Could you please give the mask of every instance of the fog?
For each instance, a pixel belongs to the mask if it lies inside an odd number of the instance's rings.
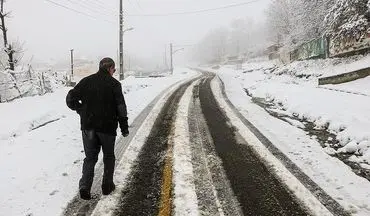
[[[11,41],[24,42],[25,55],[22,61],[43,62],[53,62],[68,61],[70,52],[73,47],[76,57],[95,61],[104,56],[117,57],[118,49],[118,12],[119,0],[51,0],[60,5],[54,4],[46,0],[34,0],[30,1],[20,0],[12,0],[5,3],[5,11],[12,11],[11,16],[7,21]],[[130,56],[131,61],[140,64],[157,65],[163,63],[165,49],[171,42],[175,45],[187,45],[184,51],[175,55],[175,65],[185,64],[188,56],[186,50],[193,45],[197,43],[212,29],[230,25],[233,20],[249,17],[256,21],[261,21],[270,0],[258,0],[241,6],[192,14],[180,15],[182,14],[172,15],[170,14],[214,8],[240,3],[249,2],[245,0],[236,0],[232,2],[225,0],[166,0],[161,1],[153,0],[124,0],[124,15],[125,28],[134,27],[133,31],[126,32],[124,36],[124,48],[125,56]],[[158,15],[158,14],[167,16],[142,16],[145,15]]]

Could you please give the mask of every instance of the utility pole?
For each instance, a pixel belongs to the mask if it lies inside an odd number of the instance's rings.
[[[170,47],[170,65],[171,75],[173,75],[173,45],[171,42]]]
[[[72,83],[74,72],[74,68],[73,55],[73,51],[75,50],[72,49],[70,50],[71,54],[71,76],[70,80]]]
[[[164,59],[164,63],[166,70],[168,69],[167,56],[167,45],[165,46]]]
[[[122,80],[124,79],[123,61],[123,0],[120,0],[120,4],[119,19],[119,59],[120,63],[119,74],[119,79]]]
[[[128,56],[128,71],[131,71],[131,58],[132,57]]]
[[[237,42],[236,51],[238,53],[236,53],[239,58],[240,50],[240,42],[238,38]]]

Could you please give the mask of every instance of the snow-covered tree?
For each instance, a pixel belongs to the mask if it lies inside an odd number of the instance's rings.
[[[370,0],[337,0],[334,5],[325,19],[326,31],[327,35],[333,39],[345,37],[350,36],[358,38],[370,31],[369,20],[369,10]]]
[[[301,6],[301,0],[274,0],[272,2],[267,10],[267,15],[266,20],[269,31],[270,41],[276,44],[286,45],[289,46],[297,43],[297,37],[296,39],[297,33],[301,28],[298,21],[300,20],[302,16],[300,8]]]
[[[289,49],[293,48],[303,43],[322,36],[325,31],[323,23],[328,10],[334,5],[334,0],[312,0],[308,1],[304,0],[274,0],[272,2],[267,10],[267,24],[270,34],[270,39],[273,43],[282,45]]]
[[[323,25],[323,23],[328,12],[333,6],[335,2],[334,0],[315,0],[311,1],[303,1],[303,20],[301,20],[303,25],[304,25],[303,32],[303,40],[308,41],[322,36],[325,32],[325,25]]]
[[[193,60],[197,60],[203,63],[215,62],[219,63],[226,59],[227,56],[242,57],[251,56],[261,52],[267,47],[266,42],[266,29],[264,25],[256,22],[250,18],[246,18],[242,19],[236,19],[231,22],[229,26],[211,30],[197,45],[192,52],[192,56]]]
[[[8,59],[9,67],[10,70],[14,71],[15,67],[15,62],[14,55],[15,51],[13,46],[10,42],[9,44],[7,32],[8,30],[5,23],[5,18],[8,17],[9,13],[6,13],[4,10],[4,0],[0,0],[0,22],[1,20],[0,28],[3,34],[4,48],[5,53],[8,55]]]

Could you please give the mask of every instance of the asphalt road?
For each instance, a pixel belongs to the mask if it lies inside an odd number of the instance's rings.
[[[215,77],[211,74],[205,74],[193,91],[193,99],[190,109],[189,128],[191,136],[191,145],[196,188],[199,206],[203,215],[310,215],[299,202],[262,162],[258,156],[238,134],[228,121],[224,113],[219,107],[212,93],[209,81]],[[164,106],[135,164],[128,183],[123,191],[118,210],[114,215],[161,215],[163,208],[172,208],[171,201],[168,207],[163,207],[163,187],[166,187],[166,158],[171,147],[171,127],[173,129],[177,105],[188,85],[184,85],[175,92]],[[166,213],[171,214],[171,210]]]
[[[265,165],[258,155],[238,133],[232,125],[224,112],[218,105],[210,87],[210,82],[216,75],[209,73],[204,73],[202,77],[193,80],[180,86],[167,100],[157,118],[151,131],[132,168],[116,209],[113,215],[138,216],[155,215],[168,216],[172,214],[172,198],[173,194],[172,163],[173,136],[177,109],[181,98],[192,82],[197,82],[193,90],[193,94],[189,110],[189,135],[195,188],[198,201],[198,207],[202,215],[230,215],[234,216],[243,215],[290,215],[311,215],[300,202],[275,175],[271,169]],[[96,199],[91,201],[82,201],[76,196],[65,211],[65,215],[90,215],[100,198],[99,194]],[[120,157],[129,144],[130,138],[117,150]],[[150,106],[136,122],[136,126],[140,125],[147,114],[150,110]],[[96,191],[99,185],[98,179],[93,190]]]

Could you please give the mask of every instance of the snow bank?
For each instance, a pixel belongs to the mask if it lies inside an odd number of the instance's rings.
[[[300,61],[296,61],[286,65],[278,68],[274,73],[279,75],[280,74],[286,74],[296,76],[304,76],[323,77],[336,75],[350,72],[369,67],[370,54],[364,56],[360,55],[347,58],[337,58],[321,59]]]
[[[335,133],[340,143],[338,152],[344,152],[359,155],[359,161],[365,163],[369,163],[370,159],[368,154],[369,148],[364,143],[370,142],[370,117],[368,113],[370,109],[370,87],[370,77],[338,85],[317,86],[317,77],[329,72],[322,68],[340,68],[347,64],[354,66],[364,67],[364,62],[370,60],[370,55],[362,58],[356,57],[349,59],[313,60],[297,62],[291,64],[287,66],[277,67],[274,61],[249,62],[243,65],[243,70],[236,71],[232,67],[228,66],[223,67],[215,72],[229,77],[231,76],[235,79],[238,86],[248,92],[252,97],[261,98],[275,105],[279,113],[287,114],[314,123],[317,128],[328,128],[330,132]],[[357,144],[356,150],[345,145],[353,143]],[[337,65],[332,65],[337,61]],[[309,75],[312,77],[305,77]]]
[[[364,160],[370,156],[370,151],[368,150],[369,142],[362,138],[367,137],[368,120],[366,115],[369,109],[365,112],[361,107],[368,106],[367,98],[347,96],[341,97],[344,93],[320,89],[315,89],[315,85],[308,80],[294,78],[288,75],[276,77],[272,74],[265,74],[260,72],[244,73],[223,68],[218,73],[225,84],[227,94],[230,100],[242,114],[256,126],[267,138],[299,167],[314,181],[330,195],[354,215],[370,215],[370,184],[368,180],[358,176],[346,165],[338,159],[329,155],[335,153],[334,149],[322,148],[318,142],[298,127],[269,115],[266,111],[251,101],[243,88],[250,88],[254,95],[272,99],[283,102],[285,108],[297,111],[299,115],[309,116],[314,120],[324,117],[330,122],[337,122],[332,126],[346,125],[348,131],[358,128],[362,130],[354,134],[357,145],[363,155],[359,159],[355,154],[353,160]],[[350,145],[346,150],[353,151],[354,143],[350,144],[350,140],[342,143]],[[357,125],[357,121],[363,122],[362,128]],[[357,112],[359,108],[361,113],[350,113],[350,108],[353,112]],[[330,100],[332,94],[338,95]],[[352,114],[354,114],[354,121],[351,121]],[[321,126],[323,121],[317,121]],[[318,104],[315,107],[309,104]],[[360,165],[367,166],[366,162]],[[348,97],[352,99],[347,103]],[[353,134],[347,133],[346,137]],[[337,120],[346,121],[342,123]],[[361,114],[365,121],[361,119]],[[335,114],[329,113],[333,111]]]
[[[319,128],[323,128],[328,127],[329,131],[336,134],[341,146],[343,147],[352,142],[359,143],[370,140],[370,117],[368,113],[370,109],[370,102],[369,97],[362,95],[348,94],[350,93],[334,91],[317,87],[315,82],[286,75],[277,76],[269,74],[265,74],[258,70],[248,73],[240,73],[226,69],[223,69],[221,73],[226,73],[239,80],[240,87],[247,90],[253,97],[260,98],[264,98],[265,100],[274,104],[280,109],[291,116],[294,116],[307,121],[312,122]],[[370,79],[356,81],[361,84],[343,84],[339,88],[347,89],[349,85],[355,89],[368,89]],[[363,161],[367,161],[370,159],[365,156],[368,149],[363,145],[358,147],[357,151],[353,152],[349,149],[348,153],[363,153]]]

